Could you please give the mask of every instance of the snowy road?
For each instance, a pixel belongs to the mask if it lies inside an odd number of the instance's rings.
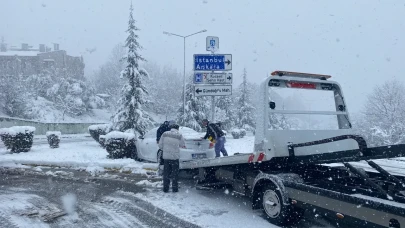
[[[12,228],[19,227],[140,227],[209,227],[213,228],[234,227],[276,227],[264,219],[260,211],[252,211],[250,200],[225,190],[205,191],[199,191],[195,189],[193,180],[188,177],[182,178],[179,193],[162,193],[160,179],[152,176],[147,181],[145,176],[121,173],[114,173],[105,174],[95,177],[86,172],[68,169],[44,168],[40,171],[17,168],[8,169],[1,168],[0,174],[0,223]],[[321,218],[312,216],[307,218],[294,227],[312,228],[333,227]]]
[[[10,228],[41,227],[115,227],[119,228],[134,227],[198,227],[198,226],[182,220],[171,214],[156,207],[142,199],[136,198],[135,194],[143,192],[143,187],[135,184],[129,180],[123,181],[118,180],[94,179],[81,178],[81,180],[72,178],[60,177],[32,174],[20,175],[24,173],[7,170],[0,173],[0,226]],[[66,174],[70,172],[62,171]]]

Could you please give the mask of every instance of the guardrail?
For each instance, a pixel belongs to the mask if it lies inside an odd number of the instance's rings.
[[[102,123],[48,123],[29,120],[9,117],[0,117],[0,128],[5,128],[15,126],[32,126],[36,128],[35,135],[44,135],[48,131],[59,131],[63,134],[79,134],[88,133],[88,126],[95,124],[104,124]]]

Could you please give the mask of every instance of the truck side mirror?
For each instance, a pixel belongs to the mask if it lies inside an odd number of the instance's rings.
[[[271,101],[270,103],[269,101],[269,105],[271,109],[275,109],[276,105],[275,102]]]

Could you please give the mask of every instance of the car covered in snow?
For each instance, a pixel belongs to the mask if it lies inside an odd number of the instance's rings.
[[[203,135],[192,129],[187,127],[180,127],[178,131],[184,136],[186,148],[180,148],[180,161],[197,160],[195,159],[215,158],[214,144],[209,142],[210,141],[201,138]],[[159,150],[156,140],[157,127],[146,132],[144,136],[139,136],[136,142],[137,154],[138,158],[141,159],[153,162],[158,162],[161,154],[161,150]]]

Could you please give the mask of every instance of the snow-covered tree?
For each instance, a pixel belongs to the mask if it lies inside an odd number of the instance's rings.
[[[122,79],[120,79],[120,75],[121,71],[125,68],[125,61],[123,61],[126,51],[124,45],[120,43],[115,46],[111,52],[110,56],[107,62],[102,65],[92,76],[91,80],[95,88],[96,93],[101,94],[107,94],[109,97],[108,101],[108,105],[111,109],[116,110],[118,101],[120,97],[120,91],[123,86],[125,81]]]
[[[128,35],[125,46],[127,47],[126,68],[121,73],[121,77],[125,77],[127,79],[127,83],[123,87],[121,91],[122,96],[119,102],[120,106],[116,114],[112,118],[113,124],[115,129],[123,131],[129,129],[133,129],[140,134],[143,135],[151,122],[150,118],[147,112],[145,112],[142,106],[147,102],[146,96],[148,92],[144,85],[143,80],[148,77],[147,71],[139,67],[139,63],[145,59],[139,54],[140,49],[142,48],[138,41],[138,36],[136,33],[139,29],[135,26],[135,21],[133,17],[133,8],[131,2],[130,13],[128,24]]]
[[[405,143],[405,94],[402,92],[405,91],[405,86],[401,81],[395,80],[391,80],[375,87],[370,95],[368,95],[367,101],[361,115],[357,119],[355,126],[366,138],[368,143],[373,146]]]
[[[230,129],[234,127],[236,120],[235,109],[234,111],[233,105],[233,101],[232,96],[221,96],[216,98],[216,105],[215,116],[216,122],[221,122],[223,129],[229,130]]]
[[[164,115],[168,118],[172,118],[176,116],[177,111],[180,100],[182,93],[182,81],[180,76],[179,78],[180,73],[175,69],[170,66],[165,66],[162,68],[155,63],[148,62],[144,67],[145,67],[149,74],[150,79],[147,84],[151,101],[148,107],[153,112],[157,114]]]
[[[193,129],[197,131],[201,131],[201,121],[207,117],[207,113],[210,109],[206,97],[196,97],[194,94],[194,86],[192,82],[189,77],[189,81],[186,85],[186,99],[185,112],[183,112],[183,102],[181,102],[178,112],[177,118],[176,120],[179,125],[188,127]]]
[[[67,78],[61,78],[54,83],[47,91],[46,98],[49,100],[53,101],[56,108],[62,111],[64,120],[65,114],[69,114],[74,116],[78,116],[90,110],[90,100],[92,96],[92,90],[88,87],[86,83],[80,80],[69,77]]]
[[[24,85],[24,81],[20,75],[0,75],[0,98],[1,104],[0,102],[1,107],[6,114],[12,117],[16,117],[25,118],[26,103],[27,95],[28,95]]]
[[[237,100],[237,124],[239,128],[241,128],[254,129],[255,125],[254,116],[254,111],[255,109],[252,104],[251,97],[251,92],[253,91],[249,91],[249,88],[247,80],[247,72],[245,68],[244,67],[243,76],[243,81],[239,87],[239,92],[240,90],[239,96]]]

